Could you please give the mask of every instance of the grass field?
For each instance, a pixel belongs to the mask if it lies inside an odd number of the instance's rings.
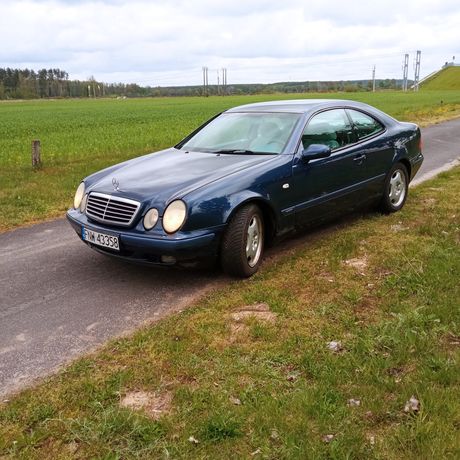
[[[456,90],[460,90],[460,66],[458,67],[448,67],[442,70],[442,71],[426,81],[422,83],[421,88],[423,90],[433,90],[438,91],[441,89]]]
[[[202,122],[219,111],[240,104],[266,100],[309,97],[335,97],[355,99],[372,104],[401,120],[409,120],[424,124],[460,115],[460,93],[456,91],[430,91],[416,93],[367,93],[272,95],[195,98],[135,99],[127,100],[58,100],[7,102],[0,103],[0,231],[46,218],[62,216],[72,201],[75,188],[83,177],[94,171],[129,158],[173,145]],[[43,166],[40,171],[31,171],[30,160],[31,141],[36,138],[41,139]]]
[[[460,283],[460,235],[459,220],[460,168],[413,190],[404,211],[388,216],[369,214],[326,228],[271,259],[253,279],[233,283],[209,295],[192,308],[139,331],[131,337],[113,341],[96,354],[82,358],[56,376],[0,406],[0,458],[93,458],[116,459],[139,458],[210,459],[247,458],[284,459],[460,459]],[[136,410],[119,406],[128,394],[147,406]],[[413,406],[404,407],[413,396]]]

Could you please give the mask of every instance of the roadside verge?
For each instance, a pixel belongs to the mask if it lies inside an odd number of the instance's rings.
[[[138,332],[131,337],[113,341],[96,353],[82,358],[62,372],[0,406],[0,455],[62,457],[66,455],[85,458],[111,455],[151,457],[216,458],[268,456],[278,458],[330,457],[439,458],[458,455],[460,448],[458,435],[460,375],[460,285],[460,168],[456,168],[412,190],[404,211],[388,216],[368,214],[317,239],[287,251],[250,280],[236,282],[211,293],[193,307]]]

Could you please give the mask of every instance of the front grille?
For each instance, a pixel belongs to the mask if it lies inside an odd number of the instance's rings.
[[[140,207],[140,203],[133,200],[95,192],[91,192],[88,197],[86,208],[86,215],[92,219],[102,223],[120,226],[128,226],[132,224]]]

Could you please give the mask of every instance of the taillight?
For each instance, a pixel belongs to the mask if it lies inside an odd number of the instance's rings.
[[[424,146],[424,144],[421,136],[420,135],[419,142],[419,152],[422,152],[422,150]]]

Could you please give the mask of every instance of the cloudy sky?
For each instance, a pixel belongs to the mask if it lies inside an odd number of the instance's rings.
[[[0,0],[0,67],[60,68],[69,72],[71,77],[83,79],[93,75],[99,80],[110,82],[136,82],[143,85],[162,85],[201,84],[201,66],[208,65],[210,83],[215,83],[217,69],[227,67],[229,83],[358,79],[370,78],[374,64],[377,78],[401,78],[403,54],[410,53],[409,76],[413,79],[413,62],[417,48],[422,51],[421,77],[440,67],[457,53],[460,63],[460,0],[382,0],[378,2],[367,0],[226,0],[132,0]]]

